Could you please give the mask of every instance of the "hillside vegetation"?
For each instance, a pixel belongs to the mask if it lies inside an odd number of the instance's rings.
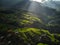
[[[21,10],[19,9],[18,11],[16,10],[14,12],[12,10],[3,10],[3,11],[0,11],[1,13],[0,13],[0,45],[60,45],[60,33],[56,33],[55,29],[56,27],[60,27],[60,25],[52,21],[49,21],[48,23],[45,23],[44,20],[39,17],[36,14],[33,14],[34,13],[28,12],[28,11]],[[52,20],[52,19],[55,20],[55,18],[57,18],[57,16],[54,17],[53,16],[46,16],[48,20],[49,19],[49,20]],[[59,29],[57,28],[58,31]],[[59,31],[58,32],[59,32]]]

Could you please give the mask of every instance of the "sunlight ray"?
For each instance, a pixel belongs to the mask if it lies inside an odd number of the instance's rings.
[[[32,0],[30,1],[34,1],[42,3],[46,1],[49,1],[47,0]]]

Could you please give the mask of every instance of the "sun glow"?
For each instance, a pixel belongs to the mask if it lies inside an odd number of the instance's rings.
[[[32,0],[38,2],[42,2],[42,0]]]
[[[46,0],[31,0],[34,1],[42,3],[45,1],[48,1]]]

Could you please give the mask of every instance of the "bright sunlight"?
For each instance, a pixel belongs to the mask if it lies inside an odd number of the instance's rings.
[[[46,0],[31,0],[34,1],[42,3],[45,1],[48,1]]]

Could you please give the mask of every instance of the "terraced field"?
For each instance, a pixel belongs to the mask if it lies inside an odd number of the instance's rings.
[[[45,18],[41,18],[36,15],[36,14],[23,10],[16,11],[15,9],[15,12],[14,12],[10,10],[5,11],[7,10],[2,10],[4,11],[0,11],[1,12],[0,15],[0,45],[60,45],[60,34],[58,30],[60,30],[59,27],[60,27],[59,23],[57,23],[57,21],[55,20],[58,16],[54,16],[56,17],[50,15],[46,16],[48,15],[42,15],[40,16],[44,16],[48,19],[46,23],[43,19]],[[57,20],[59,21],[58,18]],[[54,21],[55,21],[56,21],[55,23]]]

